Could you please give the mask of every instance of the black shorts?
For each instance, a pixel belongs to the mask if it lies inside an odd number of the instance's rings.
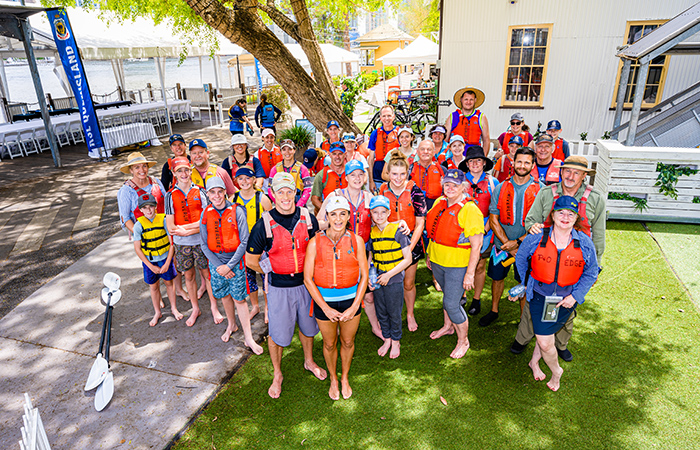
[[[354,298],[352,299],[344,300],[336,302],[328,302],[329,306],[339,312],[344,312],[351,307],[354,302]],[[314,316],[317,320],[330,321],[321,308],[314,302],[313,308]],[[362,309],[360,306],[354,316],[360,315]]]
[[[411,250],[412,260],[411,265],[415,265],[424,257],[425,253],[425,246],[427,246],[424,238],[428,237],[424,235],[417,241],[416,245],[412,251]],[[412,238],[412,232],[408,237]]]
[[[517,282],[520,283],[521,279],[514,262],[507,266],[503,266],[503,262],[498,262],[500,263],[494,265],[493,260],[494,259],[490,259],[488,265],[487,272],[487,276],[493,280],[496,281],[504,280],[507,276],[510,270],[510,266],[514,267],[514,277]]]

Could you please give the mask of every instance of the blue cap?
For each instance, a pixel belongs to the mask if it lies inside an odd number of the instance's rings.
[[[215,176],[213,177],[208,179],[206,183],[206,190],[208,191],[214,188],[220,188],[226,190],[226,188],[222,178],[218,177],[219,176]]]
[[[255,176],[254,171],[249,167],[245,166],[237,169],[235,173],[235,177],[244,176],[255,178]]]
[[[340,126],[338,122],[334,120],[330,120],[327,125],[327,129],[331,127],[331,126],[335,126],[339,128],[340,128]]]
[[[514,136],[509,140],[508,144],[516,144],[519,146],[523,146],[524,144],[524,140],[519,136]]]
[[[565,210],[563,209],[569,210],[577,214],[578,214],[578,201],[574,197],[570,196],[561,196],[555,201],[553,209],[554,211]]]
[[[364,167],[362,163],[360,161],[353,159],[345,165],[345,172],[346,176],[355,171],[358,170],[364,171]]]
[[[344,153],[346,151],[345,147],[343,143],[339,141],[330,144],[329,153],[331,153],[335,151],[340,151]]]
[[[174,134],[170,136],[169,140],[169,144],[171,145],[175,142],[177,141],[181,141],[182,143],[186,144],[186,142],[183,136],[179,134]]]
[[[446,173],[442,180],[443,184],[448,182],[460,185],[466,181],[465,174],[460,170],[458,169],[449,169]]]
[[[561,123],[557,120],[551,120],[553,121],[549,121],[547,126],[547,130],[561,130]]]
[[[310,169],[314,164],[317,158],[317,153],[315,149],[313,148],[309,148],[304,152],[303,157],[303,163],[306,167]]]
[[[384,196],[380,195],[376,196],[374,196],[370,201],[370,210],[379,207],[383,207],[389,209],[390,209],[390,202],[388,198]]]
[[[194,146],[197,146],[207,149],[207,146],[205,142],[201,139],[195,139],[190,142],[189,147],[190,151]]]

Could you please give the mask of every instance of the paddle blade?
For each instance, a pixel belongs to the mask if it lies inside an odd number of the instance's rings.
[[[87,391],[94,389],[100,385],[106,377],[109,370],[107,361],[104,358],[102,354],[98,354],[96,359],[93,364],[90,371],[84,390]]]
[[[108,405],[111,400],[113,396],[114,390],[114,386],[113,373],[109,370],[102,383],[98,387],[96,391],[95,398],[95,408],[97,411],[101,411]]]
[[[112,272],[109,272],[104,275],[103,279],[103,283],[109,290],[114,291],[119,289],[121,281],[120,276]]]
[[[106,287],[101,290],[101,296],[106,305],[108,302],[111,307],[117,304],[121,298],[122,294],[120,290],[118,289],[114,291],[111,291]]]

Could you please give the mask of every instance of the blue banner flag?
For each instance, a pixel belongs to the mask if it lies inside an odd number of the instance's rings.
[[[254,60],[256,73],[258,85],[258,92],[260,93],[262,90],[262,82],[260,70],[260,66],[259,62],[256,57]]]
[[[66,11],[62,8],[47,10],[47,14],[57,48],[58,53],[76,100],[85,137],[90,157],[95,158],[101,158],[101,151],[104,147],[87,79]]]

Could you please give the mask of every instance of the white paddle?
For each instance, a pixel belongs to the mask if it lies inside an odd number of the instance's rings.
[[[113,374],[109,369],[109,361],[111,337],[112,313],[113,309],[111,304],[109,307],[109,313],[106,344],[105,357],[107,368],[104,378],[97,388],[94,401],[95,409],[98,411],[102,411],[112,399],[114,391],[114,385]]]
[[[105,331],[107,328],[108,316],[111,323],[111,308],[121,299],[121,291],[117,290],[114,292],[109,291],[106,286],[102,291],[102,298],[105,302],[107,306],[105,312],[105,316],[103,322],[102,332],[100,341],[100,345],[96,359],[91,369],[84,389],[87,391],[94,389],[99,386],[107,375],[108,369],[108,363],[103,356],[103,348],[105,335]]]

